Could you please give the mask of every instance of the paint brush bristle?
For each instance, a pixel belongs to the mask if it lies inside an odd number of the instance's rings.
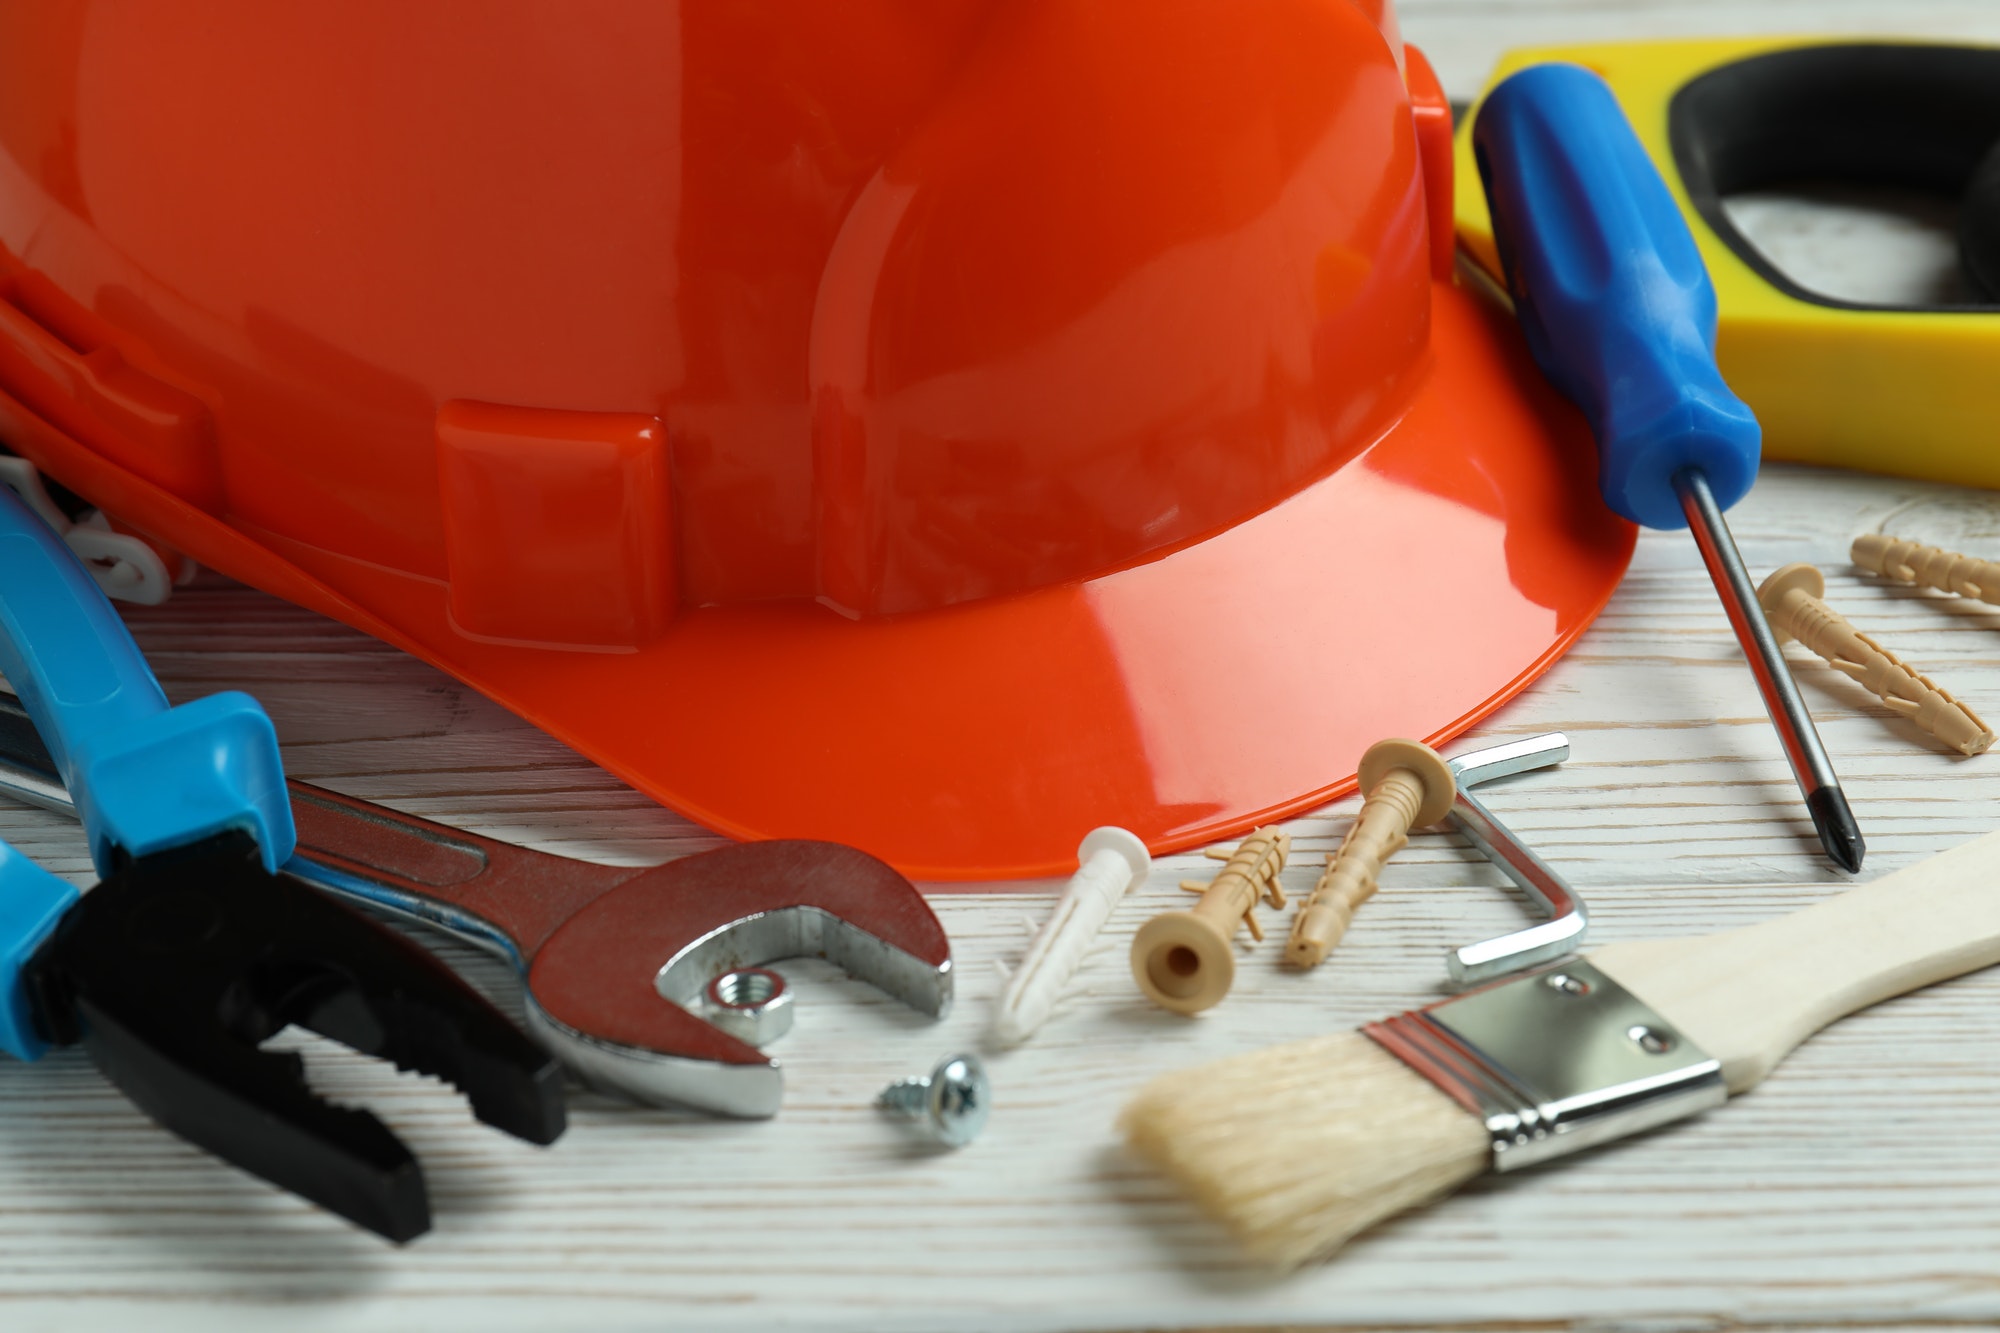
[[[1382,1219],[1444,1195],[1488,1168],[1493,1143],[1484,1124],[1409,1066],[1357,1031],[1273,1047],[1160,1077],[1143,1088],[1121,1116],[1121,1127],[1131,1147],[1177,1180],[1200,1204],[1233,1232],[1255,1259],[1287,1269],[1333,1254],[1350,1238]]]

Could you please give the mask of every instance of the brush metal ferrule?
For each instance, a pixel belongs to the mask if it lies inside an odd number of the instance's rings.
[[[1484,1121],[1492,1138],[1492,1170],[1512,1171],[1698,1113],[1727,1100],[1720,1062],[1706,1054],[1636,997],[1585,960],[1575,958],[1364,1027],[1362,1031]]]

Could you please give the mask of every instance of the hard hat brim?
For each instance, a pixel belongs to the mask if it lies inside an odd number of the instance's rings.
[[[450,672],[680,813],[729,836],[825,838],[861,847],[920,880],[1050,877],[1075,870],[1078,840],[1098,825],[1126,826],[1158,854],[1227,838],[1347,794],[1364,749],[1387,735],[1442,743],[1501,706],[1552,664],[1594,619],[1624,575],[1636,533],[1598,498],[1594,450],[1583,420],[1545,384],[1499,303],[1459,285],[1434,283],[1430,369],[1405,414],[1363,453],[1268,510],[1192,544],[1086,581],[922,614],[855,620],[804,601],[684,610],[657,642],[625,654],[563,651],[472,640],[449,624],[446,587],[235,529],[95,455],[12,399],[0,394],[0,438],[111,513],[146,514],[146,529],[212,568],[356,626]]]

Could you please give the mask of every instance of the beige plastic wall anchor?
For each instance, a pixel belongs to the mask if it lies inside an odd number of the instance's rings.
[[[1215,1005],[1233,985],[1235,962],[1232,941],[1238,926],[1246,923],[1255,939],[1263,935],[1251,911],[1260,898],[1279,908],[1286,904],[1279,878],[1289,851],[1290,835],[1263,827],[1245,837],[1212,884],[1184,883],[1182,887],[1203,894],[1192,910],[1162,913],[1143,925],[1133,940],[1131,955],[1132,972],[1142,991],[1157,1004],[1172,1011],[1192,1015]]]
[[[1886,705],[1964,755],[1978,754],[1992,745],[1996,736],[1977,715],[1858,630],[1823,601],[1824,581],[1819,571],[1811,564],[1795,563],[1772,573],[1759,588],[1759,599],[1781,641],[1789,635],[1879,696]]]
[[[1293,924],[1284,960],[1297,968],[1317,966],[1342,938],[1360,905],[1375,893],[1383,864],[1407,843],[1410,828],[1439,822],[1451,808],[1456,790],[1453,774],[1443,758],[1427,745],[1412,740],[1392,739],[1375,743],[1362,757],[1358,777],[1365,798],[1361,810]]]
[[[1865,534],[1852,542],[1850,557],[1855,565],[1888,578],[1938,589],[1989,603],[2000,604],[2000,562],[1987,561],[1884,534]]]

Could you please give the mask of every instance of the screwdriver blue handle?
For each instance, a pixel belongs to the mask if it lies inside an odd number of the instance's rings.
[[[110,875],[125,857],[138,858],[237,828],[253,835],[267,868],[274,871],[293,851],[295,833],[274,728],[259,704],[245,693],[222,692],[171,708],[131,636],[105,596],[61,539],[5,486],[0,486],[0,669],[18,692],[79,808],[99,875]]]
[[[1582,410],[1598,440],[1602,497],[1617,514],[1652,529],[1680,529],[1689,526],[1672,479],[1684,468],[1700,470],[1722,509],[1735,504],[1755,481],[1762,434],[1753,412],[1725,385],[1714,360],[1717,298],[1683,216],[1604,80],[1577,65],[1550,63],[1523,69],[1493,89],[1478,114],[1472,140],[1506,277],[1530,351],[1550,381]]]

